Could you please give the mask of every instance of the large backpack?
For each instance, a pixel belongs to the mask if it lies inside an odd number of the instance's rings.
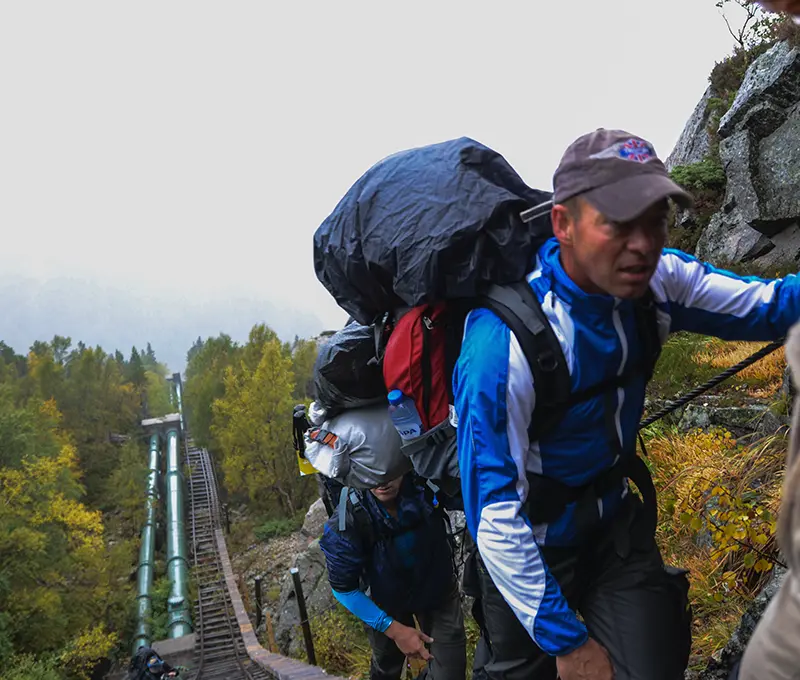
[[[513,331],[531,368],[537,393],[530,435],[533,441],[550,432],[572,405],[623,385],[638,373],[650,377],[660,350],[654,305],[650,294],[636,303],[636,314],[643,360],[619,376],[576,394],[571,391],[569,371],[559,343],[525,275],[533,269],[537,251],[553,234],[549,216],[550,194],[527,187],[501,155],[471,139],[462,138],[394,154],[372,167],[351,188],[313,236],[316,275],[341,306],[360,323],[371,328],[376,339],[374,360],[382,366],[385,390],[399,389],[413,400],[422,420],[424,434],[402,446],[418,474],[438,485],[457,508],[460,489],[451,376],[459,354],[466,314],[474,308],[489,308]],[[558,512],[581,491],[548,482],[541,496],[547,500],[547,513]],[[619,468],[607,479],[609,484],[618,479]]]

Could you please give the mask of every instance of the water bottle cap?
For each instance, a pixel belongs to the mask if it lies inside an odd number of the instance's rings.
[[[388,400],[390,404],[395,405],[399,404],[403,400],[404,396],[401,390],[396,389],[389,392],[388,396]]]

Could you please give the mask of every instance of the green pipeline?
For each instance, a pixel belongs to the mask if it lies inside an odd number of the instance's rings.
[[[166,514],[167,532],[167,574],[171,588],[168,603],[168,636],[173,639],[192,633],[191,618],[188,600],[189,574],[185,535],[183,475],[181,471],[177,428],[167,430]]]
[[[152,631],[151,627],[152,605],[151,592],[153,583],[154,571],[156,516],[158,501],[159,447],[159,435],[154,433],[150,437],[149,460],[149,472],[146,495],[146,520],[141,532],[141,542],[138,567],[137,616],[137,625],[133,645],[133,653],[137,651],[140,646],[149,646],[152,641]]]

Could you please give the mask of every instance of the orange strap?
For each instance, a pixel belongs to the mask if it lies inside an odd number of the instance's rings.
[[[335,444],[339,437],[330,431],[319,429],[313,429],[308,432],[309,439],[334,448]]]

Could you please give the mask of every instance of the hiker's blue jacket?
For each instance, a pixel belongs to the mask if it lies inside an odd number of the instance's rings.
[[[525,475],[535,472],[575,487],[585,484],[613,465],[618,451],[634,451],[645,395],[645,377],[638,378],[615,390],[571,407],[557,428],[537,441],[529,441],[528,432],[536,397],[532,374],[519,344],[506,325],[488,309],[473,309],[466,321],[462,349],[453,375],[458,451],[467,524],[492,579],[534,641],[549,655],[564,655],[586,641],[586,629],[566,603],[543,558],[539,546],[568,546],[577,543],[573,504],[551,525],[532,525],[525,511],[529,485]],[[800,279],[793,275],[776,281],[741,277],[714,268],[681,252],[665,248],[651,283],[656,302],[660,341],[670,333],[688,331],[734,340],[771,341],[783,337],[800,315]],[[618,375],[640,358],[632,301],[585,293],[567,276],[560,263],[558,243],[552,238],[540,249],[535,267],[528,279],[561,345],[569,369],[572,391],[582,390]],[[622,481],[618,488],[597,501],[602,523],[611,520],[628,489]]]
[[[428,610],[437,606],[451,594],[455,584],[453,559],[443,511],[435,509],[422,488],[407,477],[403,481],[398,498],[398,518],[391,517],[378,500],[368,491],[363,492],[361,505],[371,526],[371,537],[356,522],[352,512],[348,508],[346,529],[340,533],[338,512],[334,512],[325,525],[320,545],[327,562],[329,582],[337,598],[356,615],[374,627],[383,630],[391,623],[391,617]],[[372,602],[381,610],[369,606],[362,591],[368,586]]]

